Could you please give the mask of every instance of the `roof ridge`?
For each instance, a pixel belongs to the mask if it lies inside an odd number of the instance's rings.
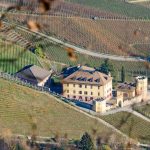
[[[80,83],[87,84],[85,83],[90,84],[96,84],[103,85],[108,82],[112,79],[112,77],[108,75],[98,71],[94,69],[93,70],[85,70],[81,68],[80,70],[80,68],[74,72],[62,80],[63,82],[67,81],[66,82]],[[83,80],[78,79],[78,78],[82,78],[80,77],[85,78],[87,79],[83,81]],[[71,78],[75,77],[75,79],[73,79]],[[88,80],[92,78],[93,78],[92,80]],[[101,79],[99,80],[97,82],[97,79]],[[91,72],[92,71],[92,74]]]

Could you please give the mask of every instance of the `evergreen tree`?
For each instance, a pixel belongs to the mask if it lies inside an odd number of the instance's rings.
[[[110,61],[108,60],[110,59],[105,59],[104,63],[102,63],[99,69],[100,71],[106,74],[109,74],[110,71],[112,74],[115,72],[114,67]]]
[[[125,70],[123,66],[122,65],[121,74],[121,82],[125,82]]]
[[[98,70],[103,73],[107,74],[107,76],[110,72],[112,76],[115,82],[116,79],[116,74],[113,64],[112,65],[111,61],[108,60],[110,59],[105,59],[104,63],[102,63]]]
[[[82,137],[79,143],[79,146],[81,150],[94,150],[94,145],[90,136],[86,131],[85,133]]]

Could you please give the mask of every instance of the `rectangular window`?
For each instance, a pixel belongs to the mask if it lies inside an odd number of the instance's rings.
[[[69,84],[67,84],[67,87],[69,87]]]
[[[67,90],[67,93],[69,93],[69,90]]]
[[[91,84],[91,90],[93,88]]]
[[[100,96],[100,93],[98,91],[98,96]]]
[[[82,94],[82,91],[79,91],[79,94]]]
[[[73,91],[74,95],[76,92],[74,89]]]
[[[82,88],[82,85],[80,83],[79,87]]]
[[[86,95],[89,93],[86,91],[83,93]]]
[[[88,101],[87,97],[85,97],[85,101]]]
[[[87,85],[85,85],[85,88],[87,88]]]
[[[93,95],[93,92],[91,92],[91,95]]]

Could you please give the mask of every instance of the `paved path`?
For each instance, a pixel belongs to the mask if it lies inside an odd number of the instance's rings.
[[[15,24],[16,28],[17,28],[26,32],[30,32],[29,33],[35,34],[35,33],[39,35],[55,42],[63,45],[67,47],[73,48],[76,52],[83,54],[89,55],[94,57],[106,59],[106,58],[109,59],[119,61],[130,61],[139,62],[139,61],[141,62],[146,61],[141,59],[140,59],[136,57],[127,57],[114,55],[106,54],[95,52],[93,52],[93,51],[89,49],[89,50],[82,48],[80,48],[71,44],[67,43],[53,37],[48,36],[40,32],[33,32],[29,31],[29,29],[25,27],[19,25],[15,23],[14,22],[13,24]],[[6,22],[4,23],[11,24],[12,24],[12,23],[8,22],[10,23]]]
[[[145,2],[149,2],[150,0],[129,0],[126,2],[131,3],[138,3]]]
[[[150,122],[150,119],[145,116],[141,114],[136,111],[133,110],[130,106],[126,106],[126,107],[116,109],[108,111],[108,112],[101,114],[104,115],[109,115],[114,114],[118,112],[128,112],[134,114],[136,116],[141,118],[146,121]],[[139,105],[140,107],[140,104]]]

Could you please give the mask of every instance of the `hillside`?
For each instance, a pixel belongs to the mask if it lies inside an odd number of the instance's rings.
[[[142,56],[146,57],[149,56],[150,50],[148,45],[150,41],[149,37],[150,35],[149,29],[150,27],[149,21],[145,20],[142,21],[138,20],[112,20],[106,19],[94,20],[85,18],[75,17],[62,17],[56,16],[58,17],[50,16],[32,16],[32,19],[36,21],[36,22],[40,22],[41,28],[41,33],[42,32],[47,35],[55,37],[63,41],[65,41],[77,46],[85,48],[96,52],[105,53],[116,55],[133,56]],[[26,15],[9,14],[8,18],[11,20],[15,21],[21,25],[24,25],[22,21],[26,19]],[[42,22],[40,21],[43,20]]]
[[[11,73],[15,73],[24,67],[24,66],[32,64],[39,65],[40,65],[35,55],[29,51],[27,50],[25,50],[21,47],[20,46],[13,43],[9,41],[10,42],[6,41],[3,41],[5,40],[0,39],[0,70],[5,71],[3,72],[7,72],[11,74]]]
[[[41,136],[53,136],[57,134],[60,136],[64,136],[65,132],[69,138],[79,138],[86,131],[92,133],[93,130],[97,130],[97,135],[106,135],[107,132],[111,133],[111,130],[102,124],[97,122],[97,121],[86,116],[70,108],[70,107],[59,102],[53,96],[47,95],[25,87],[17,85],[14,83],[4,80],[0,78],[0,93],[4,93],[0,95],[0,132],[7,128],[11,130],[12,133],[23,134],[31,134],[35,123],[37,127],[37,134]]]
[[[150,122],[145,121],[145,120],[138,117],[130,113],[124,112],[119,112],[117,113],[101,117],[103,118],[103,119],[117,128],[128,135],[130,137],[139,140],[137,141],[141,141],[143,143],[148,143],[149,145],[150,141]]]
[[[146,17],[150,18],[150,13],[149,8],[145,8],[144,6],[136,5],[137,4],[132,4],[125,2],[122,0],[111,0],[113,1],[107,0],[91,0],[93,1],[89,0],[67,0],[65,1],[76,3],[83,5],[84,5],[96,8],[100,10],[104,10],[110,12],[112,12],[124,15],[130,17],[139,18],[143,17],[141,18],[148,18]]]
[[[91,66],[92,67],[99,67],[102,62],[103,64],[104,60],[103,58],[93,57],[88,55],[77,53],[75,51],[75,53],[77,57],[77,61],[72,62],[68,56],[67,52],[65,47],[59,44],[57,44],[46,38],[41,36],[36,36],[31,32],[27,32],[19,29],[15,29],[15,34],[13,29],[9,30],[9,35],[8,35],[10,40],[9,44],[6,44],[3,39],[1,50],[1,52],[5,53],[1,53],[1,70],[11,73],[13,73],[17,71],[26,65],[30,64],[34,64],[39,65],[38,61],[35,55],[29,51],[24,51],[22,43],[26,43],[23,41],[27,41],[33,45],[41,45],[42,47],[43,52],[45,53],[46,57],[45,61],[51,61],[56,62],[60,64],[62,63],[62,66],[67,65],[87,64]],[[145,74],[150,72],[146,69],[144,62],[130,62],[124,61],[122,62],[113,60],[112,62],[117,72],[120,71],[123,65],[127,72],[127,79],[129,79],[132,75],[137,74]],[[65,26],[57,30],[53,30],[59,32],[60,31],[61,31],[59,35],[62,35],[70,37],[70,39],[79,39],[74,36],[77,31],[76,31],[72,33],[71,30],[75,31],[73,30],[70,25],[70,29],[67,29],[71,32],[64,31]],[[102,35],[97,34],[91,30],[91,34],[96,35],[97,39],[102,39]],[[83,27],[83,31],[88,29],[88,25],[90,25],[91,21],[90,21],[85,22],[85,30]],[[82,38],[83,33],[82,35],[81,33],[81,39],[77,41],[79,42],[83,42],[81,41],[86,40],[89,38]],[[16,57],[16,63],[12,63],[12,62],[8,60]],[[57,22],[54,17],[50,17],[52,22],[56,21]],[[105,35],[101,29],[100,31],[100,26],[97,30]],[[119,81],[120,79],[120,75],[118,72],[117,77]],[[103,27],[108,21],[104,22],[99,23],[101,24],[104,23]],[[0,34],[5,36],[5,32],[0,32],[2,33]],[[148,51],[148,46],[145,50],[146,54]],[[52,27],[51,25],[51,32],[54,27],[54,23]],[[11,52],[7,53],[6,53],[5,49],[6,49]],[[115,38],[109,38],[112,42]],[[20,52],[21,52],[21,56],[17,57]],[[12,41],[17,41],[17,43],[13,44],[14,42]],[[42,32],[46,33],[47,29]],[[106,42],[110,43],[108,41],[104,41],[102,42]],[[90,23],[87,25],[86,27],[86,23]],[[119,41],[122,38],[118,38]],[[117,47],[114,44],[113,47]],[[120,49],[118,52],[122,52]],[[49,67],[49,64],[45,65]],[[61,69],[61,67],[59,64],[59,68]],[[73,21],[79,21],[77,20],[79,19],[75,20]],[[7,60],[3,59],[2,58],[7,58],[5,59]],[[109,37],[109,33],[108,31],[108,35]],[[20,39],[22,40],[18,40],[18,38]],[[108,46],[112,47],[111,45]],[[90,37],[90,35],[87,36]],[[87,44],[89,44],[88,41]]]

